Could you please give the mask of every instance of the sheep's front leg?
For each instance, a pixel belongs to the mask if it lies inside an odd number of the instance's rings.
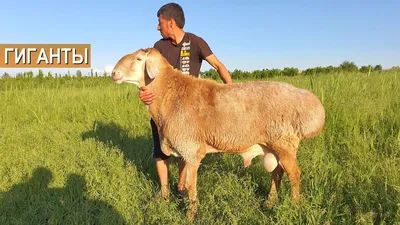
[[[197,173],[199,166],[199,164],[187,163],[186,164],[187,173],[185,186],[188,193],[189,201],[189,207],[187,215],[187,217],[189,221],[193,221],[196,215],[199,202],[197,196]]]
[[[197,213],[197,209],[199,205],[199,201],[197,197],[197,173],[202,159],[205,157],[206,153],[206,148],[204,144],[197,150],[197,151],[192,154],[185,160],[186,162],[185,169],[186,167],[186,180],[185,184],[189,199],[189,209],[187,215],[187,217],[189,221],[193,221]]]

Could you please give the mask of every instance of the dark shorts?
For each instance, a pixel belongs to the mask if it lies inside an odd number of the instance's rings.
[[[153,119],[151,119],[150,122],[152,130],[153,142],[153,151],[152,155],[153,159],[157,158],[161,158],[163,160],[168,159],[170,156],[165,155],[161,150],[159,137],[157,127]]]

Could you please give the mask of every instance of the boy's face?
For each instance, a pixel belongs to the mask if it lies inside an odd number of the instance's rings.
[[[158,22],[157,30],[160,31],[161,36],[164,38],[169,38],[172,33],[172,20],[169,20],[165,19],[161,14],[158,19],[159,23]]]

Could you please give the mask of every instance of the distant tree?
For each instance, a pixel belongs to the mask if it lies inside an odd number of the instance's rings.
[[[213,69],[210,69],[206,71],[202,72],[201,76],[205,78],[216,80],[218,79],[218,73],[215,69],[211,68]]]
[[[281,73],[282,72],[278,69],[273,68],[273,69],[268,70],[268,77],[275,77],[280,75]]]
[[[358,71],[358,69],[357,65],[353,62],[348,61],[344,61],[340,66],[341,67],[343,71],[348,72],[354,72]]]
[[[308,68],[302,72],[302,75],[308,76],[309,75],[315,75],[315,69],[313,68]]]
[[[37,75],[37,78],[42,79],[44,78],[44,74],[42,70],[40,68]]]
[[[367,73],[371,70],[372,70],[372,66],[370,65],[366,66],[361,66],[360,68],[360,72]]]
[[[269,76],[268,71],[268,69],[262,69],[261,72],[261,78],[267,78]]]
[[[231,78],[235,80],[238,80],[244,77],[244,75],[243,71],[239,69],[235,69],[234,71],[229,74],[231,74]]]
[[[374,67],[374,71],[382,71],[383,69],[381,65],[379,64]]]
[[[242,79],[253,78],[253,74],[251,72],[247,71],[242,71],[242,76],[241,77]]]
[[[27,78],[33,78],[34,76],[34,75],[33,71],[27,71],[29,72],[24,72],[24,77]]]
[[[95,75],[95,77],[98,77],[98,72],[96,70]]]
[[[51,72],[49,71],[47,75],[47,78],[52,79],[53,77]]]
[[[23,79],[24,77],[24,73],[20,72],[19,71],[16,75],[16,79]]]
[[[105,78],[107,75],[107,73],[105,69],[103,75]]]
[[[314,68],[315,70],[315,74],[320,75],[320,74],[324,74],[326,71],[324,67],[319,66]]]
[[[4,72],[1,78],[3,79],[7,79],[11,78],[10,74],[9,74],[6,72]]]
[[[325,68],[327,69],[325,70],[327,74],[330,74],[334,72],[335,71],[335,67],[331,65]]]
[[[290,67],[289,69],[289,67],[285,67],[282,71],[282,75],[285,76],[294,76],[298,75],[299,72],[297,68]]]
[[[92,78],[94,74],[93,73],[93,69],[91,69],[90,74],[90,75]]]
[[[330,66],[324,67],[319,66],[317,67],[312,68],[308,68],[302,72],[302,74],[307,76],[308,75],[317,75],[326,74],[330,74],[340,71],[338,70],[342,70],[341,67],[335,67],[331,65]]]
[[[77,69],[76,76],[80,78],[81,76],[82,78],[82,73],[79,69],[78,71]]]
[[[400,66],[394,66],[390,69],[393,71],[400,71]]]
[[[235,69],[231,74],[232,79],[238,80],[243,79],[254,78],[254,73],[250,73],[249,71],[245,71],[237,69]]]
[[[256,79],[260,79],[263,78],[263,72],[260,70],[254,70],[252,73],[252,77]]]

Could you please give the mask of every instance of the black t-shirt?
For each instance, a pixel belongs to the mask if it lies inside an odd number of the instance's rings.
[[[199,77],[199,73],[201,68],[202,61],[207,57],[212,54],[212,52],[208,44],[200,37],[194,34],[186,32],[183,39],[180,43],[176,45],[172,44],[169,39],[161,39],[154,44],[154,48],[156,48],[167,60],[174,68],[181,70],[184,74]]]

